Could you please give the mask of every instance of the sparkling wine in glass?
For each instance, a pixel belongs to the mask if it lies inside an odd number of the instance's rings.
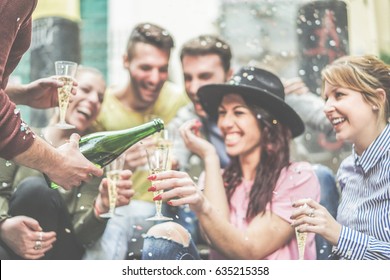
[[[101,214],[100,217],[105,218],[110,218],[114,216],[114,215],[121,216],[115,212],[117,197],[117,183],[120,179],[120,174],[123,168],[125,159],[124,155],[121,155],[113,161],[108,165],[106,167],[106,176],[108,180],[108,187],[109,207],[109,211],[106,213]]]
[[[169,153],[170,151],[168,146],[159,145],[152,148],[146,149],[148,164],[150,174],[156,174],[163,171],[167,170],[168,163],[169,157]],[[156,210],[156,214],[152,217],[145,219],[151,221],[162,221],[173,220],[172,218],[163,216],[161,212],[162,204],[162,200],[156,200],[155,203]],[[163,190],[159,190],[154,192],[154,197],[164,192]],[[159,181],[154,181],[157,182]]]
[[[295,232],[297,241],[298,248],[299,260],[304,260],[305,247],[306,247],[307,232],[298,232],[297,228],[295,228]]]
[[[296,227],[295,229],[295,233],[297,242],[298,250],[298,259],[300,260],[304,260],[304,256],[306,244],[307,236],[307,232],[299,232]],[[293,203],[298,200],[304,198],[302,197],[297,197],[293,196],[289,198],[292,204]],[[303,205],[299,207],[310,207],[306,204]]]
[[[58,88],[59,110],[60,114],[60,118],[59,122],[55,126],[62,129],[71,129],[76,127],[67,123],[66,123],[65,119],[66,113],[68,106],[71,92],[73,85],[73,79],[75,76],[77,68],[77,63],[68,61],[55,61],[55,68],[57,79],[65,84],[62,87]]]

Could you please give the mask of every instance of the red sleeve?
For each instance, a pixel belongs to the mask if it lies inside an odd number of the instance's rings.
[[[7,159],[12,159],[12,158],[28,149],[33,143],[35,136],[31,131],[29,127],[24,123],[20,117],[20,112],[16,109],[15,104],[12,103],[1,88],[0,99],[0,105],[1,103],[0,112],[0,157]]]
[[[7,159],[10,159],[28,149],[32,144],[35,136],[21,119],[20,114],[15,109],[15,104],[11,102],[4,90],[7,84],[9,76],[18,64],[22,56],[28,50],[31,40],[31,15],[36,6],[37,0],[2,0],[0,3],[0,32],[1,36],[0,45],[0,156]]]

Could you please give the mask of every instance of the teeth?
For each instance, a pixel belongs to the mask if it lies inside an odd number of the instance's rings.
[[[91,111],[85,108],[82,108],[78,109],[78,112],[83,114],[87,117],[89,118],[91,115],[92,114]]]
[[[238,141],[240,137],[238,134],[228,134],[225,136],[225,140],[227,143],[234,142]]]
[[[336,118],[332,120],[332,124],[336,125],[346,120],[344,119],[346,118],[343,118],[339,117],[341,118]]]
[[[152,91],[156,91],[157,89],[155,86],[151,85],[145,85],[144,89],[145,88],[147,90]]]

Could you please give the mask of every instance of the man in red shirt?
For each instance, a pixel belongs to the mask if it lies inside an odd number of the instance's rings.
[[[27,85],[7,87],[8,78],[18,64],[22,56],[30,46],[31,40],[31,16],[37,4],[37,0],[1,0],[0,5],[0,32],[1,36],[0,45],[0,157],[7,159],[12,159],[19,164],[36,169],[44,173],[54,182],[66,189],[79,185],[84,181],[90,181],[90,175],[101,176],[104,172],[95,166],[84,157],[78,150],[79,135],[73,133],[68,143],[56,149],[34,134],[24,122],[15,106],[15,103],[27,105],[37,108],[55,107],[58,103],[57,88],[62,85],[53,78],[40,79]]]

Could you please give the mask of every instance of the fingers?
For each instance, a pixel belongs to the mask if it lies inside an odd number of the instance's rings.
[[[47,252],[53,248],[53,244],[56,240],[56,233],[54,232],[48,232],[38,231],[33,234],[33,238],[35,238],[35,240],[31,240],[28,246],[29,247],[27,251],[26,252],[21,254],[21,256],[27,259],[37,259],[42,258],[45,254]]]
[[[72,134],[69,139],[69,142],[72,146],[73,147],[77,148],[78,150],[79,146],[80,135],[76,133],[72,133]]]
[[[157,200],[164,199],[162,200],[167,200],[175,198],[181,198],[188,197],[197,193],[201,190],[188,176],[185,172],[171,171],[163,172],[158,174],[159,176],[150,175],[149,177],[152,182],[152,186],[147,191],[153,192],[161,190],[167,190],[159,196]],[[154,182],[155,179],[159,182]]]
[[[302,206],[306,205],[312,208],[316,208],[315,209],[323,207],[319,204],[319,203],[314,200],[310,198],[303,198],[305,199],[300,199],[296,201],[293,202],[292,206],[296,208],[302,207]]]
[[[88,182],[92,179],[92,175],[93,176],[99,177],[102,176],[104,172],[102,168],[100,168],[97,166],[91,163],[91,165],[87,168],[89,169],[87,174],[89,175],[82,181],[87,182]]]
[[[202,125],[202,123],[198,120],[196,119],[185,122],[186,123],[182,124],[179,130],[182,137],[187,137],[194,134],[197,136],[201,135],[200,134],[200,129]]]
[[[186,178],[192,182],[191,178],[189,176],[186,172],[184,172],[173,170],[169,170],[167,171],[166,171],[150,175],[146,178],[150,181],[157,181],[169,179],[181,179]]]
[[[117,200],[116,205],[117,207],[125,205],[128,205],[132,197],[134,196],[135,192],[133,189],[128,189],[130,190],[118,190],[117,195]]]

